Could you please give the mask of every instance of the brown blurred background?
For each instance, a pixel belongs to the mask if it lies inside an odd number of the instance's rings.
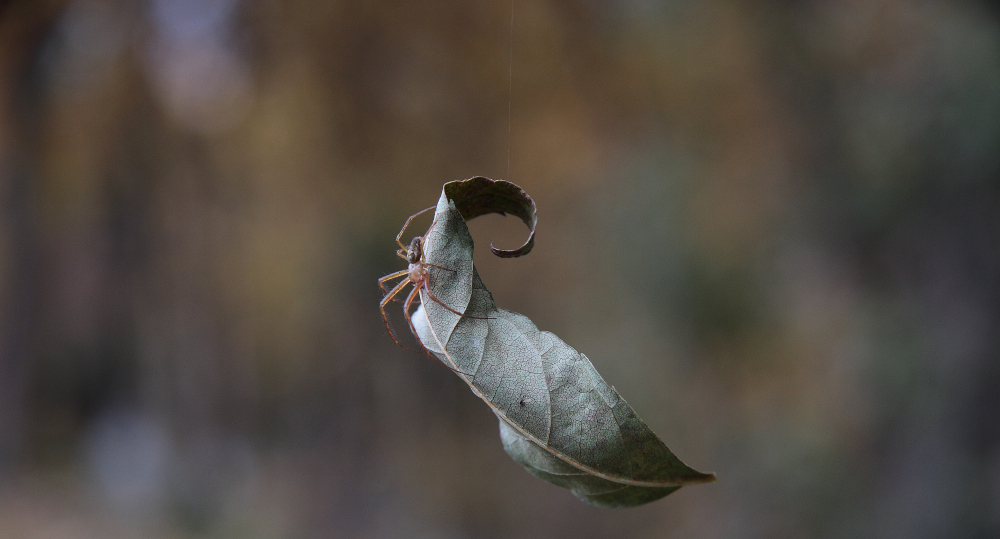
[[[524,0],[506,1],[354,2],[323,0],[27,0],[0,3],[0,538],[250,538],[673,537],[696,538],[999,537],[1000,528],[1000,8],[972,1]],[[407,216],[436,202],[443,182],[476,175],[510,178],[535,198],[539,209],[538,240],[529,257],[500,261],[484,246],[516,247],[527,233],[519,221],[490,215],[472,222],[480,271],[501,307],[522,313],[585,353],[681,459],[720,478],[638,509],[598,510],[525,472],[502,452],[495,418],[456,377],[429,358],[396,348],[379,320],[377,277],[402,268],[393,238]]]

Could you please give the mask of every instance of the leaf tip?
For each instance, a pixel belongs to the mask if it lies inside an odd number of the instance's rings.
[[[535,203],[527,193],[514,183],[501,179],[495,180],[480,176],[463,180],[459,180],[446,183],[443,188],[444,194],[455,206],[466,221],[488,213],[510,214],[519,217],[530,229],[529,239],[520,247],[511,250],[499,249],[492,243],[490,248],[494,255],[503,258],[512,258],[526,255],[533,249],[537,219],[537,209]]]

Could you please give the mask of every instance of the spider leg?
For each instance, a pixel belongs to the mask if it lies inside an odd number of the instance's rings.
[[[456,270],[451,269],[436,265],[427,263],[425,261],[424,266],[432,267],[448,271],[455,273]]]
[[[388,275],[383,277],[378,280],[379,286],[383,292],[388,292],[384,285],[385,282],[405,275],[408,273],[408,270],[401,270]]]
[[[411,283],[410,279],[407,277],[396,285],[380,302],[380,311],[386,328],[394,342],[401,347],[412,352],[421,353],[401,344],[396,338],[392,329],[389,323],[385,308],[386,304],[394,298],[406,285]],[[407,316],[407,320],[409,321],[409,316]]]
[[[445,308],[449,311],[462,317],[485,320],[493,319],[488,317],[477,317],[460,313],[449,307],[430,292],[428,282],[425,280],[422,287],[415,286],[413,289],[419,291],[421,287],[425,290],[430,298]]]
[[[414,286],[407,298],[404,307],[404,314],[410,327],[412,332],[416,337],[417,333],[409,311],[414,298],[420,297],[419,296],[420,287]],[[424,351],[436,361],[446,368],[460,374],[466,375],[467,374],[444,363],[435,355],[428,350],[423,344],[418,336],[417,339]],[[428,319],[428,325],[430,322]]]
[[[408,295],[404,303],[404,315],[414,335],[417,336],[418,334],[413,324],[411,315],[410,314],[410,309],[413,301],[419,291],[419,287],[415,286]],[[423,344],[418,335],[417,339],[418,342],[427,354],[437,359]]]
[[[415,214],[411,215],[404,224],[402,228],[396,238],[396,242],[402,249],[404,254],[405,252],[406,246],[401,243],[400,239],[412,220],[416,217],[430,210],[435,208],[435,206],[432,206],[420,211]],[[405,259],[405,256],[402,257]]]

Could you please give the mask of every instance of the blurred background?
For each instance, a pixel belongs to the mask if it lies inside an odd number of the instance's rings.
[[[971,1],[517,0],[506,1],[362,2],[316,0],[26,0],[0,2],[0,536],[7,538],[101,538],[825,537],[1000,538],[1000,8]],[[584,353],[683,461],[720,478],[634,510],[599,510],[528,474],[502,452],[496,419],[459,379],[428,357],[406,352],[391,341],[379,319],[377,278],[403,268],[393,240],[406,217],[436,202],[443,182],[479,175],[511,179],[534,197],[540,211],[536,249],[523,259],[498,260],[484,246],[516,247],[528,233],[519,220],[490,215],[471,222],[481,275],[501,307],[525,314]],[[404,242],[430,224],[426,215],[404,236]],[[408,334],[396,306],[394,325]]]

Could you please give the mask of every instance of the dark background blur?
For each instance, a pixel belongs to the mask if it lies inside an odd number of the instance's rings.
[[[970,1],[514,1],[506,1],[344,2],[325,0],[33,0],[0,3],[0,536],[13,538],[342,537],[350,538],[569,537],[999,537],[1000,520],[1000,9]],[[583,352],[682,460],[720,478],[634,510],[598,510],[529,475],[502,452],[496,419],[455,376],[430,359],[395,347],[379,320],[377,277],[405,267],[392,240],[407,216],[436,202],[443,182],[477,175],[510,178],[535,198],[539,209],[538,240],[529,257],[500,261],[484,246],[516,247],[527,232],[519,221],[490,215],[472,222],[480,271],[501,307],[523,313]],[[429,225],[424,217],[404,240]]]

